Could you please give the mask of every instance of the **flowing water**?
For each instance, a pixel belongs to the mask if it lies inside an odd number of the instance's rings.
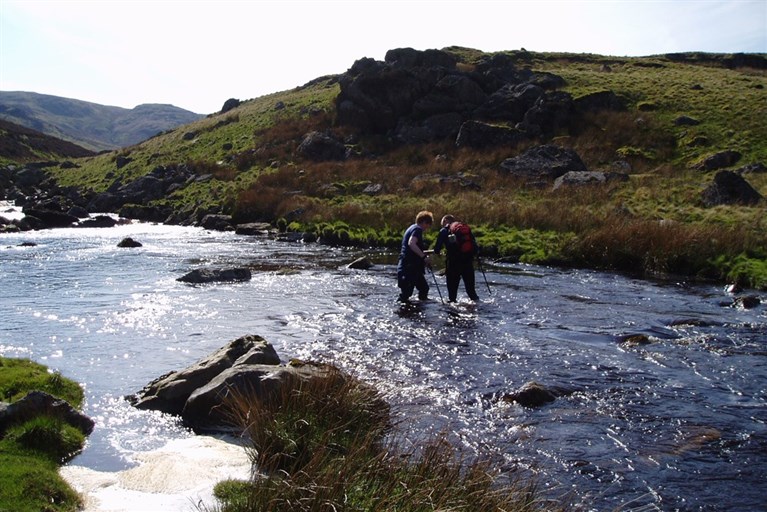
[[[122,398],[164,373],[185,367],[243,334],[260,334],[274,345],[284,361],[294,357],[330,361],[382,389],[409,433],[447,433],[466,453],[492,456],[510,474],[537,475],[545,492],[567,497],[584,510],[764,510],[767,490],[767,310],[764,304],[750,310],[722,306],[728,299],[721,286],[645,281],[608,273],[517,265],[485,264],[486,279],[477,271],[480,303],[461,302],[444,306],[433,284],[430,302],[398,306],[394,263],[389,255],[367,253],[377,264],[368,271],[349,270],[344,266],[365,252],[283,242],[184,227],[132,224],[106,229],[63,229],[0,235],[0,356],[31,358],[85,385],[85,412],[98,423],[84,451],[70,463],[106,473],[129,469],[140,454],[192,436],[172,417],[131,408]],[[251,267],[254,278],[247,283],[192,286],[175,280],[193,268]],[[497,400],[531,380],[568,393],[543,407],[531,409]],[[116,244],[127,235],[144,244],[142,248],[120,249]],[[645,335],[651,343],[631,346],[619,341],[634,334]]]

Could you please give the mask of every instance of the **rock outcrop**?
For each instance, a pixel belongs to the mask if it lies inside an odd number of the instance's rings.
[[[515,144],[521,140],[537,137],[547,138],[567,133],[578,126],[581,115],[588,112],[625,109],[624,101],[609,91],[600,91],[575,100],[569,93],[556,90],[566,84],[561,77],[548,73],[540,73],[518,68],[514,57],[504,54],[486,56],[469,69],[458,66],[455,58],[449,53],[439,50],[418,51],[410,48],[401,48],[388,51],[383,62],[368,58],[359,60],[339,78],[340,90],[336,105],[338,123],[368,134],[384,134],[401,143],[409,144],[456,138],[457,145],[477,148]]]
[[[630,178],[627,174],[611,172],[589,171],[570,171],[559,177],[554,181],[553,190],[568,186],[601,185],[609,182],[618,181],[626,181]]]
[[[586,172],[587,168],[577,153],[573,150],[552,145],[540,145],[532,148],[518,156],[506,159],[500,164],[500,169],[512,176],[521,178],[553,180],[569,172]]]
[[[138,409],[150,409],[180,416],[187,425],[197,430],[208,431],[225,431],[232,427],[227,408],[227,400],[237,396],[247,396],[262,399],[281,391],[283,386],[296,384],[325,376],[328,370],[327,366],[316,364],[299,364],[295,362],[283,365],[272,345],[258,335],[247,335],[232,341],[214,353],[183,370],[171,372],[154,380],[137,393],[125,398]]]
[[[320,132],[314,131],[306,134],[297,149],[298,154],[310,160],[317,161],[335,161],[347,159],[347,150],[344,144],[331,135]]]

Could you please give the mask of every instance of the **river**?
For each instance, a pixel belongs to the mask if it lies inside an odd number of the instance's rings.
[[[133,467],[141,454],[193,436],[172,417],[131,408],[122,398],[164,373],[185,367],[243,334],[259,334],[272,343],[284,361],[294,357],[331,362],[376,385],[383,392],[406,430],[416,437],[447,431],[462,451],[492,456],[508,471],[537,477],[545,494],[568,497],[582,510],[764,511],[767,482],[767,309],[764,304],[749,310],[721,305],[731,299],[720,285],[645,281],[611,273],[486,262],[478,276],[479,303],[468,302],[461,288],[458,305],[442,305],[433,282],[430,302],[402,307],[396,303],[395,261],[385,253],[285,242],[185,227],[136,223],[109,228],[60,229],[0,235],[0,355],[34,359],[85,385],[85,411],[97,424],[85,448],[70,464],[106,473]],[[496,399],[530,381],[570,390],[554,402],[533,410]],[[244,283],[192,286],[175,280],[194,268],[251,267],[254,279]],[[365,254],[377,264],[368,271],[348,270],[346,264]],[[650,343],[631,347],[619,341],[629,335],[645,335]],[[144,245],[138,249],[117,248],[117,243],[128,235]],[[441,293],[446,294],[443,277],[438,280]]]

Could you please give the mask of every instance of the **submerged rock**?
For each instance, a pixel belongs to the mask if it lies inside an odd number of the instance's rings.
[[[127,237],[123,239],[117,244],[118,247],[123,248],[134,248],[141,247],[144,245],[137,241],[136,241],[130,237]]]
[[[524,407],[535,408],[554,401],[559,397],[569,393],[568,391],[556,388],[550,388],[534,381],[530,381],[515,391],[502,396],[501,400],[508,403],[516,403]]]
[[[733,301],[732,307],[744,309],[753,309],[761,304],[761,300],[758,296],[754,295],[749,295],[745,296],[738,297]]]
[[[252,275],[250,270],[246,268],[232,268],[230,269],[196,269],[177,279],[177,281],[195,284],[201,284],[215,282],[236,282],[247,281],[251,279]]]
[[[347,265],[347,268],[351,269],[366,270],[370,269],[374,266],[372,262],[366,257],[361,257]]]

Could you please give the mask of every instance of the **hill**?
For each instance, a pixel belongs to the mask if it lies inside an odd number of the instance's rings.
[[[101,105],[84,101],[30,92],[12,92],[0,91],[0,118],[54,137],[72,142],[92,151],[110,150],[128,146],[138,143],[161,132],[195,121],[203,116],[170,105],[154,104],[140,105],[132,109]]]
[[[630,58],[575,54],[516,51],[490,53],[452,46],[441,50],[391,49],[384,62],[360,58],[342,75],[321,77],[298,88],[228,105],[225,110],[119,151],[79,160],[76,168],[50,169],[62,186],[77,186],[90,211],[119,211],[126,216],[166,222],[203,224],[217,213],[219,228],[260,220],[326,243],[397,247],[402,231],[422,209],[455,214],[471,223],[486,256],[511,261],[604,268],[653,275],[739,280],[758,286],[767,286],[767,175],[767,117],[765,55],[680,54]]]
[[[57,161],[94,155],[95,153],[73,143],[49,136],[31,129],[0,119],[0,162],[24,163],[38,161]]]

